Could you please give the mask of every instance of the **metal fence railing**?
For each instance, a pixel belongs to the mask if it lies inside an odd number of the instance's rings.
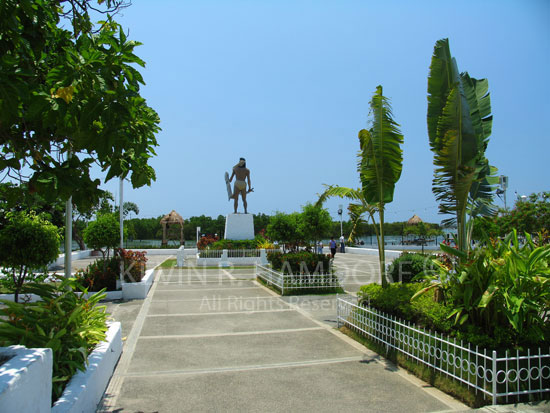
[[[213,250],[205,249],[203,250],[199,250],[198,253],[198,257],[201,258],[221,258],[222,254],[222,250]]]
[[[261,255],[261,249],[227,249],[227,258],[252,258],[257,257],[258,259]],[[216,249],[206,249],[198,251],[198,258],[221,258],[224,250]],[[271,252],[280,251],[279,249],[266,249],[266,254]]]
[[[345,325],[377,342],[397,351],[429,367],[465,384],[491,398],[493,404],[518,400],[520,396],[550,392],[550,348],[536,351],[529,350],[523,354],[518,351],[506,351],[501,353],[491,350],[482,349],[462,341],[458,342],[446,336],[427,331],[412,324],[388,315],[373,308],[360,306],[344,299],[337,298],[337,314],[338,326]]]
[[[319,289],[334,289],[341,288],[341,284],[338,275],[334,274],[322,274],[316,273],[295,275],[297,274],[283,274],[272,269],[261,265],[256,265],[256,276],[262,279],[267,283],[275,286],[280,289],[282,295],[292,290]]]

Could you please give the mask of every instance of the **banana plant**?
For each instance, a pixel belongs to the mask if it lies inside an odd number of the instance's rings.
[[[333,197],[347,198],[352,201],[348,206],[348,210],[352,227],[347,241],[353,242],[356,238],[359,225],[370,220],[374,227],[377,238],[379,237],[378,230],[374,216],[377,211],[376,207],[367,203],[360,189],[357,189],[342,187],[335,185],[325,185],[326,189],[323,193],[319,195],[319,198],[315,205],[318,206],[322,206],[327,199]],[[365,215],[368,217],[365,219]]]
[[[400,177],[402,169],[402,150],[400,146],[403,142],[403,136],[399,130],[399,126],[393,119],[393,114],[389,101],[382,93],[382,86],[378,86],[370,102],[371,128],[359,130],[360,150],[358,154],[358,171],[362,187],[356,190],[342,187],[329,187],[330,196],[348,197],[361,202],[352,207],[355,213],[363,211],[369,214],[376,229],[377,226],[373,216],[376,210],[379,215],[379,222],[376,231],[378,246],[381,280],[382,287],[387,284],[386,273],[384,232],[383,228],[385,205],[393,201],[393,197],[395,186]]]
[[[496,168],[489,166],[485,154],[492,128],[491,106],[487,79],[476,79],[469,76],[467,72],[460,73],[455,59],[451,56],[448,39],[443,39],[436,42],[431,62],[428,80],[428,104],[427,117],[429,140],[434,156],[435,169],[432,190],[439,204],[439,212],[443,214],[453,214],[454,218],[443,221],[447,224],[456,224],[458,231],[458,248],[467,253],[469,245],[467,226],[467,212],[472,217],[476,215],[488,215],[494,212],[490,207],[493,196]]]

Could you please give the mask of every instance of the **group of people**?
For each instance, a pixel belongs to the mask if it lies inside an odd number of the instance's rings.
[[[337,251],[337,244],[333,237],[332,236],[329,242],[329,246],[331,255],[331,258],[334,258]],[[340,244],[340,251],[341,253],[345,253],[345,239],[343,235],[342,235],[339,240]],[[318,245],[318,253],[321,254],[323,253],[323,244],[321,240]]]

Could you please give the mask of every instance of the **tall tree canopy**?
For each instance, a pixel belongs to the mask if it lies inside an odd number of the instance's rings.
[[[95,164],[106,173],[105,181],[115,177],[129,177],[134,188],[150,184],[155,178],[155,172],[148,163],[157,145],[155,135],[159,130],[159,117],[140,95],[140,85],[145,83],[135,66],[144,66],[144,62],[133,52],[140,43],[128,39],[123,30],[111,17],[109,12],[114,12],[128,4],[120,0],[3,0],[0,4],[0,180],[19,183],[5,195],[10,199],[20,198],[22,192],[37,193],[49,201],[73,199],[73,203],[84,209],[96,203],[101,193],[99,179],[92,178],[91,167]],[[91,9],[106,12],[106,19],[97,26],[92,25],[89,13]]]

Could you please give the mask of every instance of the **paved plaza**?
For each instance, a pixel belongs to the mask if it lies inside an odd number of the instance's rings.
[[[190,268],[158,270],[156,280],[146,300],[109,303],[109,310],[115,319],[123,323],[124,350],[99,411],[120,412],[248,411],[314,411],[433,412],[466,410],[465,406],[381,358],[336,330],[335,296],[281,297],[254,281],[254,269],[211,269]],[[336,260],[337,268],[352,275],[344,283],[352,291],[376,277],[375,272],[359,270],[370,266],[370,257],[339,254]],[[373,268],[378,264],[373,256]]]

